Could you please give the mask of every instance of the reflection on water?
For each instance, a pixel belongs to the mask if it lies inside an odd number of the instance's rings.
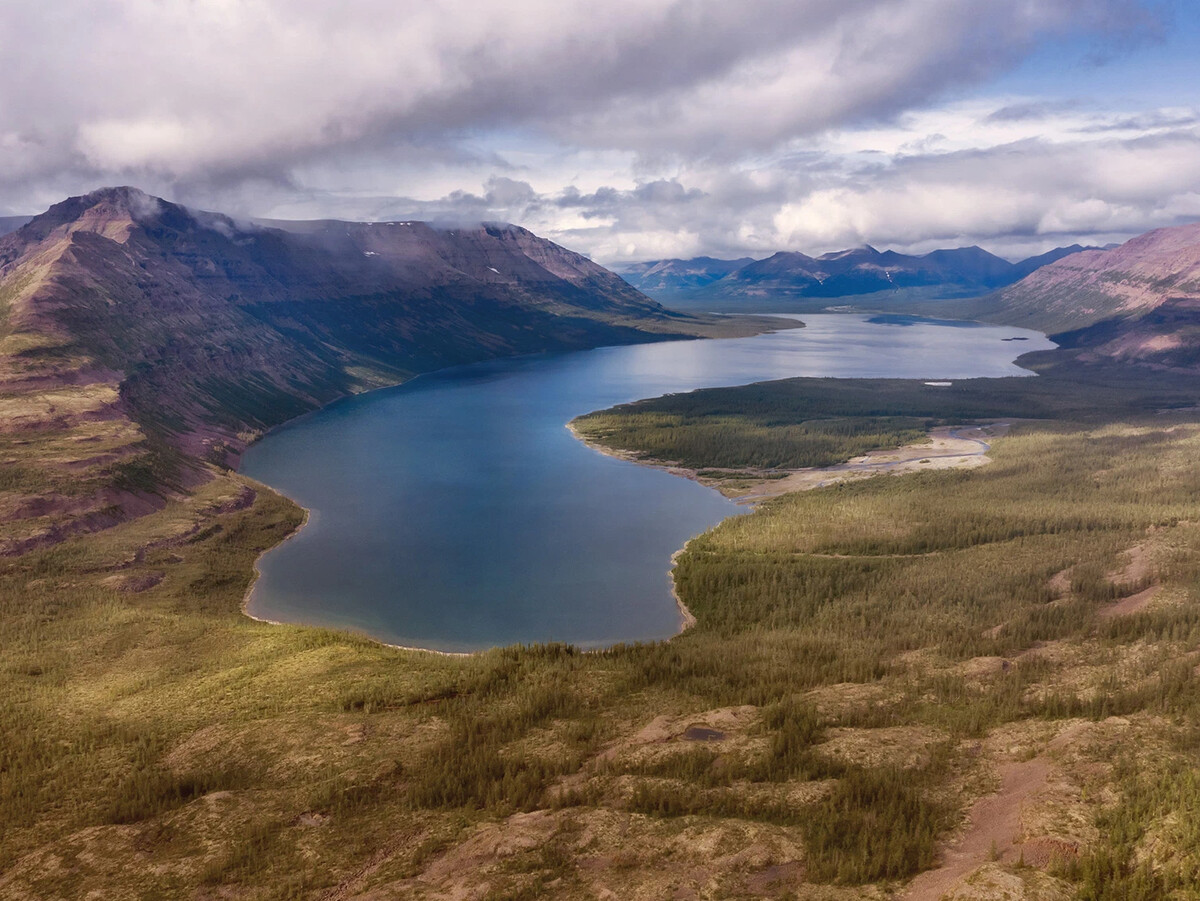
[[[665,473],[603,456],[575,441],[563,425],[576,415],[629,400],[688,390],[794,376],[953,378],[1023,374],[1010,360],[1022,353],[1054,346],[1040,334],[1009,328],[962,328],[924,321],[891,324],[856,315],[804,315],[808,327],[745,339],[675,342],[521,358],[452,369],[335,404],[273,432],[245,454],[241,471],[274,487],[313,511],[309,526],[264,557],[249,612],[262,618],[358,629],[390,643],[446,650],[469,650],[518,642],[566,641],[585,646],[664,638],[678,631],[679,615],[670,594],[669,558],[687,539],[741,510],[711,490]]]

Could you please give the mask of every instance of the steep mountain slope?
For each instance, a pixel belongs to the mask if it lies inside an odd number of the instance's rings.
[[[1037,270],[1022,281],[975,302],[963,311],[975,318],[1034,328],[1050,333],[1062,345],[1087,349],[1093,354],[1192,369],[1200,364],[1200,224],[1157,229],[1110,250],[1093,250],[1074,254]]]
[[[1059,247],[1045,253],[1027,258],[1013,265],[1012,273],[1014,282],[1026,277],[1036,270],[1073,254],[1089,250],[1112,249],[1075,244],[1064,247]]]
[[[492,226],[444,231],[419,223],[303,222],[290,231],[241,225],[219,214],[193,212],[128,187],[68,199],[0,240],[0,447],[7,466],[0,488],[0,551],[13,552],[79,529],[100,527],[155,505],[165,485],[184,487],[206,477],[199,459],[230,463],[255,433],[346,394],[400,381],[419,371],[511,354],[653,340],[705,332],[705,322],[665,310],[604,268],[515,226]]]
[[[1200,223],[1151,231],[1111,250],[1090,250],[1072,255],[1039,269],[1027,278],[990,296],[980,307],[1010,323],[1029,322],[1053,331],[1085,327],[1116,316],[1135,316],[1155,308],[1169,300],[1200,299]]]
[[[659,300],[665,300],[681,294],[688,294],[706,286],[755,261],[750,257],[728,260],[705,257],[699,257],[686,260],[674,259],[616,265],[612,269],[640,291]]]

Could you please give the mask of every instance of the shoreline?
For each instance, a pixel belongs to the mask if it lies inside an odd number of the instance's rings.
[[[572,420],[566,423],[565,427],[573,437],[586,447],[608,457],[664,470],[674,475],[683,475],[703,485],[698,478],[684,475],[683,470],[639,459],[633,453],[605,447],[589,440],[579,433]],[[686,551],[688,547],[699,535],[687,540],[682,547],[672,553],[667,573],[671,588],[671,595],[680,613],[681,623],[679,630],[673,638],[685,632],[697,624],[697,619],[679,596],[677,584],[674,575],[678,560]]]
[[[697,469],[666,461],[641,456],[635,452],[608,447],[582,435],[572,422],[565,425],[574,437],[593,450],[608,457],[657,469],[692,481],[717,491],[739,505],[753,506],[761,501],[786,494],[879,475],[903,475],[911,472],[941,469],[971,468],[989,463],[990,440],[1005,436],[1016,420],[1010,419],[953,426],[939,426],[929,430],[927,443],[876,449],[842,463],[828,466],[769,470],[757,469],[731,470],[730,479],[702,477]],[[737,481],[740,487],[723,485],[728,481]],[[761,475],[757,479],[747,473]]]
[[[393,644],[347,626],[332,626],[308,623],[288,622],[257,616],[250,612],[249,608],[254,590],[261,576],[260,561],[269,553],[281,547],[298,536],[314,517],[310,509],[297,504],[304,513],[299,525],[277,544],[266,550],[257,557],[253,565],[253,575],[244,595],[240,609],[243,616],[255,622],[273,626],[296,626],[304,628],[320,628],[345,632],[394,650],[432,654],[449,657],[470,657],[483,651],[465,652],[455,652]],[[240,476],[283,497],[287,496],[263,483]],[[292,498],[286,498],[293,503],[297,503]]]
[[[1008,431],[1012,422],[995,422],[972,425],[936,427],[928,433],[929,443],[876,450],[834,466],[787,470],[757,471],[764,477],[757,479],[744,477],[748,470],[741,470],[737,489],[722,485],[729,480],[701,477],[698,470],[640,456],[636,453],[607,447],[582,435],[571,419],[564,426],[581,444],[605,456],[658,469],[680,476],[717,491],[737,504],[753,507],[760,501],[796,491],[809,490],[830,484],[883,474],[896,475],[923,469],[968,468],[992,462],[986,455],[991,446],[984,438],[1000,437]],[[390,643],[350,627],[279,621],[256,616],[249,611],[252,595],[261,576],[260,562],[264,556],[298,535],[314,516],[311,510],[300,505],[304,515],[301,524],[278,544],[264,551],[254,562],[252,579],[247,588],[241,606],[242,614],[253,621],[271,625],[296,625],[345,631],[390,649],[455,657],[467,657],[484,653],[491,648],[472,651],[455,652]],[[693,536],[671,555],[667,571],[671,593],[680,617],[679,630],[668,641],[695,626],[697,619],[680,597],[675,577],[678,560],[698,536]],[[444,370],[434,370],[428,373],[420,373],[395,385],[383,385],[364,393],[398,386]],[[938,453],[939,443],[960,442],[950,453]],[[301,419],[356,395],[350,395],[297,417]],[[238,473],[242,477],[287,498],[270,486]],[[297,420],[291,420],[274,427],[255,439],[254,444],[271,431],[288,425]],[[976,437],[966,437],[959,432],[974,431]],[[598,649],[579,649],[589,653]]]
[[[992,462],[986,455],[991,443],[983,439],[1004,436],[1012,425],[1011,421],[938,427],[929,431],[930,443],[877,450],[834,466],[775,471],[789,473],[785,478],[764,478],[734,491],[722,490],[719,479],[700,478],[697,470],[651,459],[641,458],[635,453],[607,447],[584,437],[571,421],[564,425],[577,441],[596,452],[615,459],[650,467],[691,480],[714,490],[738,504],[752,507],[765,500],[797,491],[811,490],[831,484],[880,475],[900,475],[924,469],[970,468]],[[297,504],[304,513],[300,524],[280,542],[259,555],[253,566],[253,575],[242,600],[241,613],[251,621],[276,626],[288,625],[344,631],[392,650],[450,657],[470,657],[485,653],[490,649],[456,652],[390,643],[350,627],[286,622],[257,616],[249,611],[253,593],[261,576],[260,563],[264,556],[297,536],[315,517],[310,509]],[[663,641],[669,641],[694,627],[698,621],[679,595],[675,574],[679,559],[698,536],[689,539],[671,555],[667,572],[671,595],[680,617],[679,631]],[[973,452],[942,454],[932,453],[939,441],[956,441],[975,446]],[[238,474],[242,478],[278,494],[275,488]],[[602,649],[579,649],[586,654]],[[976,433],[972,438],[960,433],[968,431]]]
[[[763,478],[750,484],[738,490],[723,490],[719,479],[701,478],[698,470],[639,456],[633,452],[608,447],[583,436],[571,421],[566,424],[568,431],[585,446],[608,457],[653,468],[688,479],[718,492],[738,504],[752,507],[765,500],[787,494],[880,475],[902,475],[918,470],[972,468],[992,462],[986,453],[992,448],[988,440],[1006,435],[1012,424],[1012,420],[969,425],[936,427],[928,432],[929,443],[876,450],[833,466],[774,471],[789,473],[785,478]],[[694,536],[671,555],[668,576],[671,583],[671,594],[679,610],[682,622],[678,636],[697,624],[697,619],[680,597],[675,575],[678,560],[698,536]],[[937,454],[939,441],[966,453]],[[973,453],[966,447],[952,445],[953,440],[974,447]],[[972,437],[960,433],[975,432]]]
[[[260,562],[267,555],[298,535],[310,522],[313,516],[312,511],[277,489],[243,474],[235,467],[232,472],[239,477],[277,494],[296,504],[303,512],[302,522],[279,543],[263,551],[254,561],[251,581],[247,587],[240,607],[242,615],[255,622],[277,626],[287,625],[345,631],[391,649],[453,657],[467,657],[484,653],[491,648],[477,651],[455,652],[394,644],[344,626],[325,626],[301,622],[284,622],[256,616],[248,610],[254,590],[261,576]],[[540,351],[509,357],[498,357],[472,363],[458,364],[415,374],[395,383],[384,383],[363,391],[350,393],[269,428],[249,441],[237,457],[238,468],[246,450],[272,433],[324,411],[333,406],[373,392],[407,385],[423,377],[495,360],[516,359],[564,352],[560,351]],[[687,543],[673,555],[668,573],[671,579],[671,592],[680,612],[682,623],[679,635],[697,621],[677,595],[672,574],[677,557],[687,548]],[[720,336],[680,335],[666,340],[720,340]],[[737,318],[754,318],[760,314],[709,314]],[[753,334],[767,334],[787,327],[764,329]],[[587,446],[591,445],[571,429],[577,439]],[[580,348],[569,353],[599,348]],[[803,327],[802,320],[796,318],[798,325],[792,327]],[[600,345],[600,347],[626,345]]]
[[[671,555],[668,576],[671,586],[671,594],[681,615],[681,625],[680,630],[676,635],[682,634],[697,624],[697,620],[695,616],[686,605],[678,593],[678,587],[675,577],[675,572],[679,558],[686,552],[688,547],[698,536],[694,536]]]

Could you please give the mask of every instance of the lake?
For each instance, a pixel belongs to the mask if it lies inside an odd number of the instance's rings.
[[[681,341],[509,359],[443,370],[398,386],[347,399],[270,432],[244,454],[240,471],[275,488],[310,510],[310,521],[295,537],[266,553],[247,610],[258,618],[352,629],[388,643],[446,651],[471,651],[504,644],[561,641],[587,647],[670,637],[681,628],[668,573],[671,555],[693,536],[744,509],[695,482],[600,454],[576,441],[564,425],[577,415],[623,402],[674,392],[797,376],[947,379],[1028,374],[1011,361],[1022,353],[1054,347],[1042,334],[1019,329],[849,314],[805,314],[807,327],[741,339]]]

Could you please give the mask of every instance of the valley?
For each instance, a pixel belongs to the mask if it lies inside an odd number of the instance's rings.
[[[4,614],[3,671],[6,746],[2,890],[11,898],[70,897],[87,885],[135,895],[205,891],[274,897],[439,897],[451,894],[656,897],[682,891],[739,897],[886,894],[938,860],[939,849],[1023,760],[1040,761],[1010,833],[1014,852],[968,860],[970,883],[1037,897],[1069,897],[1078,889],[1165,892],[1188,881],[1196,687],[1194,576],[1200,539],[1192,521],[1200,429],[1190,412],[1130,413],[1152,386],[1134,381],[1120,404],[1022,424],[992,444],[990,465],[837,485],[777,498],[693,541],[678,561],[675,582],[697,625],[671,641],[584,654],[564,645],[507,648],[459,658],[393,650],[342,632],[254,623],[239,612],[254,558],[300,523],[294,505],[229,473],[154,514],[17,558],[0,577]],[[1007,403],[1038,403],[1043,378],[1013,380]],[[900,384],[887,412],[929,415]],[[1152,600],[1122,616],[1105,613],[1153,584]],[[1183,381],[1165,399],[1181,403],[1196,387]]]
[[[674,586],[695,624],[671,640],[583,649],[567,643],[513,644],[459,657],[402,650],[334,629],[256,622],[242,613],[257,558],[297,531],[304,513],[295,503],[229,468],[258,432],[338,397],[405,378],[434,361],[387,344],[410,313],[369,326],[392,300],[354,300],[368,310],[354,334],[334,330],[319,299],[297,300],[286,234],[267,233],[281,256],[238,257],[217,274],[194,214],[156,207],[169,223],[149,228],[124,193],[67,206],[3,244],[6,555],[0,574],[0,892],[12,899],[104,897],[285,898],[798,898],[919,897],[1184,898],[1195,880],[1200,621],[1197,611],[1200,377],[1175,357],[1112,354],[1083,331],[1075,346],[1020,358],[1038,377],[922,379],[800,378],[665,395],[588,414],[573,424],[590,442],[731,484],[921,441],[926,432],[1010,423],[987,436],[987,464],[841,482],[770,497],[690,541],[675,561]],[[541,276],[502,289],[509,322],[561,315],[574,346],[770,327],[678,316],[618,287],[596,299]],[[533,348],[479,324],[447,334],[437,360],[460,362]],[[364,224],[343,257],[323,258],[321,295],[370,276]],[[570,261],[502,229],[471,244],[516,242],[561,270]],[[1146,316],[1114,310],[1091,321],[1141,328]],[[307,255],[343,238],[315,224]],[[238,284],[271,293],[277,308],[257,309]],[[435,307],[455,291],[441,284],[427,289]],[[997,342],[1009,359],[1028,347]]]
[[[277,0],[54,4],[0,3],[0,42],[10,82],[0,98],[0,901],[1200,901],[1200,5],[1179,0],[746,0],[297,3]]]
[[[239,223],[215,213],[194,212],[130,188],[109,188],[64,201],[0,240],[0,387],[6,414],[0,424],[0,450],[9,466],[0,517],[0,555],[11,555],[147,513],[173,493],[184,493],[212,476],[212,466],[235,466],[246,445],[271,427],[349,395],[400,382],[436,368],[521,354],[705,335],[750,334],[783,326],[778,320],[728,319],[669,312],[589,260],[513,227],[447,231],[419,223],[299,223],[290,231]]]

